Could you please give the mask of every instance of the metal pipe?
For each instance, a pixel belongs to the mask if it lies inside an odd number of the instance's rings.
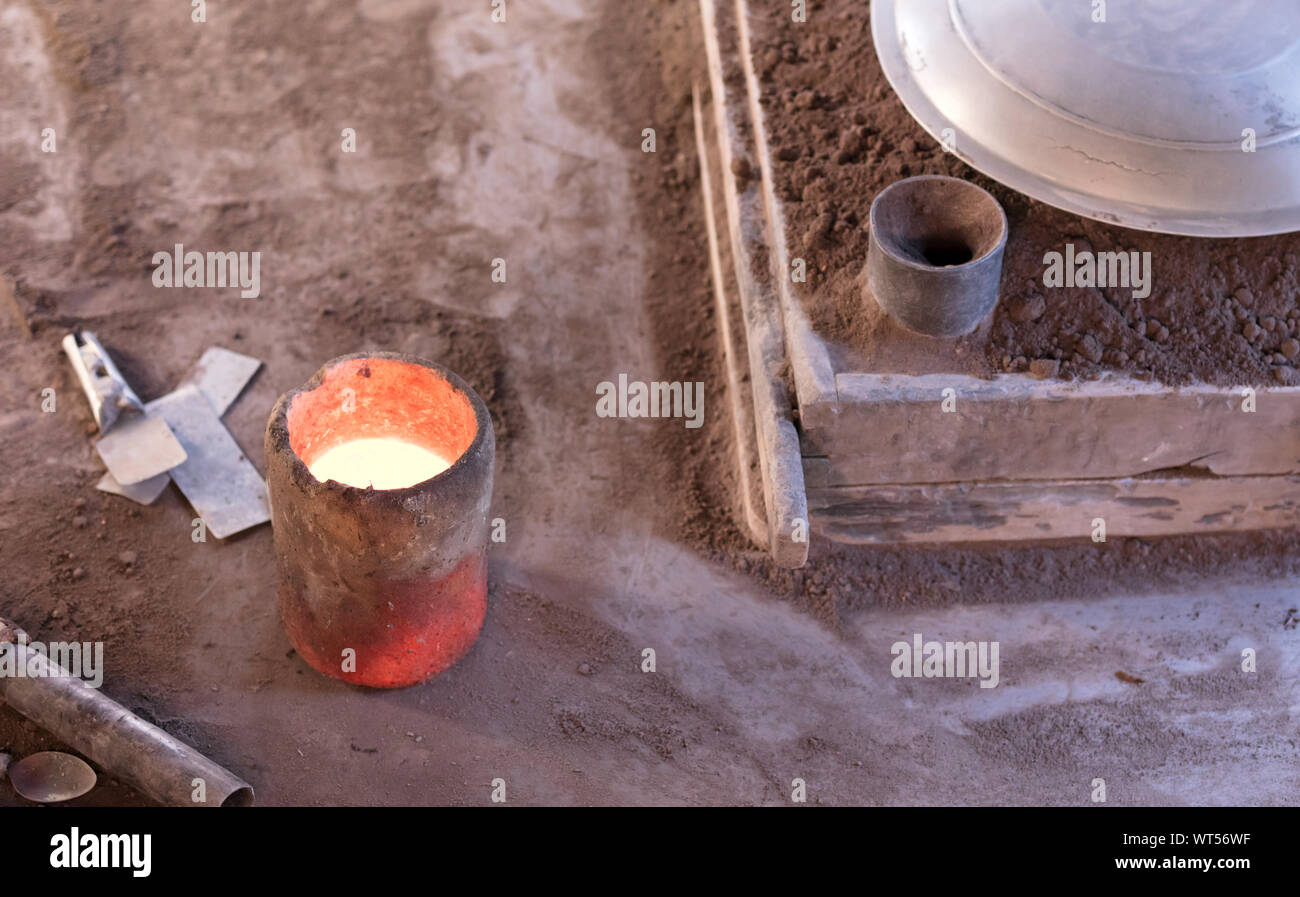
[[[9,706],[99,766],[111,776],[127,782],[160,804],[176,806],[251,806],[255,795],[250,785],[185,744],[143,720],[57,664],[32,645],[25,632],[0,617],[0,650],[12,652],[13,669],[21,674],[0,676],[0,696]]]
[[[897,321],[912,331],[931,336],[952,338],[972,332],[997,304],[1008,228],[1006,215],[997,200],[984,189],[960,179],[941,176],[919,176],[898,181],[880,192],[871,205],[867,277],[868,287],[876,302]]]

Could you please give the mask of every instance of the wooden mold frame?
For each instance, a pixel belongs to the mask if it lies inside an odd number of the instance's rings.
[[[1121,376],[1067,383],[1008,373],[986,380],[955,374],[908,375],[837,370],[826,342],[813,330],[789,276],[790,258],[750,49],[745,0],[700,0],[710,72],[710,94],[715,123],[701,138],[703,170],[720,199],[705,195],[711,221],[729,246],[744,326],[723,334],[730,363],[747,358],[755,395],[744,410],[753,455],[761,460],[768,543],[792,567],[807,557],[797,544],[799,514],[808,513],[813,531],[833,540],[854,543],[960,542],[1089,537],[1102,519],[1108,536],[1145,536],[1286,527],[1300,524],[1300,387],[1171,387]],[[802,477],[790,471],[794,407],[781,395],[787,377],[793,391]],[[711,246],[717,281],[719,251]]]

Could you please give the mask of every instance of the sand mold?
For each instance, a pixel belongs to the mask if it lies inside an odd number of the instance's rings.
[[[817,331],[861,358],[875,353],[877,341],[888,334],[876,314],[863,312],[862,268],[867,257],[869,204],[880,190],[899,179],[926,173],[968,178],[992,192],[1004,206],[1011,224],[1000,299],[990,328],[949,344],[956,370],[981,376],[1007,371],[1030,372],[1042,376],[1093,378],[1110,371],[1177,385],[1199,380],[1219,385],[1297,383],[1293,360],[1300,355],[1300,234],[1234,240],[1169,236],[1110,226],[1049,207],[984,177],[941,148],[910,116],[887,82],[873,50],[868,6],[856,0],[827,0],[811,5],[807,23],[793,23],[783,0],[751,0],[752,45],[774,162],[775,186],[786,216],[790,255],[808,259],[811,277],[799,294]],[[1131,289],[1044,287],[1044,255],[1071,242],[1077,250],[1151,252],[1152,295],[1134,299]]]

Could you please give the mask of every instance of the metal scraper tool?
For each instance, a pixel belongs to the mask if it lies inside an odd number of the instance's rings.
[[[152,478],[183,462],[187,455],[164,421],[149,419],[141,402],[92,333],[66,335],[62,345],[72,364],[89,402],[98,427],[103,435],[95,446],[101,458],[117,482],[127,486]]]
[[[257,359],[219,347],[209,347],[178,386],[195,385],[204,395],[218,416],[224,415],[260,367],[262,363]],[[131,485],[123,485],[110,473],[106,473],[96,485],[99,490],[123,496],[143,505],[151,504],[162,494],[172,477],[165,473]]]
[[[121,411],[128,409],[142,410],[142,403],[113,363],[111,358],[91,331],[64,336],[62,346],[70,361],[90,404],[94,418],[101,432],[106,433],[112,427]]]
[[[265,483],[225,427],[213,402],[226,410],[261,362],[223,350],[211,355],[207,352],[180,388],[143,406],[92,334],[81,335],[94,350],[96,368],[88,365],[74,336],[69,336],[64,343],[82,381],[99,422],[104,408],[121,406],[141,409],[145,420],[160,421],[184,452],[180,463],[138,480],[135,469],[128,475],[132,481],[127,483],[110,467],[111,485],[106,491],[116,491],[133,498],[139,495],[152,501],[165,488],[167,476],[173,479],[215,537],[222,538],[269,520]],[[107,384],[97,384],[92,375],[98,370],[106,371]],[[143,425],[151,428],[154,435],[161,433],[157,423]],[[203,390],[209,390],[214,401],[210,402]],[[154,450],[141,446],[141,452]]]

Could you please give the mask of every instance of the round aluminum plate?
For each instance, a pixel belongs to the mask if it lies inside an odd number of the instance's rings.
[[[883,71],[909,111],[927,131],[973,167],[1004,184],[1051,205],[1098,220],[1144,230],[1199,236],[1252,236],[1300,230],[1300,3],[1284,0],[1108,0],[1105,22],[1095,22],[1092,0],[876,0],[871,5],[873,37]],[[1246,152],[1247,129],[1253,132],[1254,152]]]

